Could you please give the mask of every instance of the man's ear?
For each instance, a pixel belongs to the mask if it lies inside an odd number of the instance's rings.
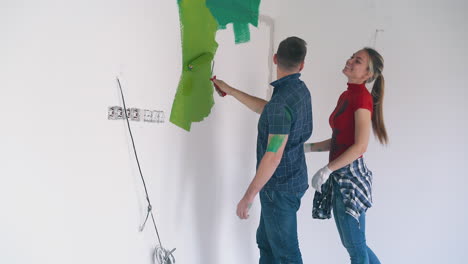
[[[273,59],[274,64],[277,65],[278,63],[277,54],[274,54]]]
[[[303,70],[305,62],[303,61],[302,61],[299,67],[299,72]]]

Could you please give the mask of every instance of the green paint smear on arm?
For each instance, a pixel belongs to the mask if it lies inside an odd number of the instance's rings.
[[[235,36],[235,40],[236,44],[250,41],[250,33],[248,25],[249,23],[256,27],[258,26],[259,8],[260,0],[206,0],[206,4],[217,21],[220,29],[225,29],[227,24],[233,23],[233,25]]]
[[[215,37],[218,25],[215,19],[206,5],[206,0],[178,0],[179,11],[181,27],[182,51],[182,72],[170,115],[170,121],[176,125],[190,132],[191,122],[199,122],[208,116],[214,103],[213,96],[213,87],[210,80],[211,74],[211,62],[218,46],[215,40]]]
[[[272,135],[272,136],[269,141],[266,152],[272,152],[276,153],[282,145],[286,136],[287,135]]]
[[[285,112],[286,118],[290,121],[292,121],[292,117],[291,112],[289,109],[290,108],[285,108]]]

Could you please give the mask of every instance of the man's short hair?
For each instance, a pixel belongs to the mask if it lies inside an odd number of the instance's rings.
[[[277,54],[278,66],[285,70],[293,70],[301,64],[304,60],[306,55],[307,49],[306,47],[307,43],[303,39],[296,37],[288,37],[280,43],[278,47]]]

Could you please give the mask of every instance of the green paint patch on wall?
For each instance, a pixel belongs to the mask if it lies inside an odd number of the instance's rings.
[[[178,0],[179,13],[181,26],[182,52],[182,72],[172,107],[170,121],[176,125],[190,132],[192,122],[199,122],[208,116],[214,103],[213,94],[213,87],[210,80],[211,76],[211,66],[213,58],[218,46],[215,39],[217,29],[225,29],[227,24],[233,23],[236,43],[248,42],[250,38],[249,23],[258,27],[259,8],[260,0]]]
[[[206,4],[217,21],[219,25],[220,29],[225,29],[227,24],[232,23],[235,35],[235,40],[236,44],[250,41],[250,36],[249,23],[256,27],[258,26],[259,8],[260,0],[206,0]]]
[[[208,116],[214,103],[213,96],[213,87],[210,80],[211,74],[211,62],[218,46],[215,40],[216,32],[218,28],[218,24],[208,8],[205,0],[178,0],[179,11],[181,27],[182,49],[182,72],[178,87],[172,107],[170,121],[176,125],[190,132],[191,122],[199,122]]]

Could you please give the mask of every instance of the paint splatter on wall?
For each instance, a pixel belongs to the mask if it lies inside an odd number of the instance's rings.
[[[248,42],[250,39],[249,23],[256,27],[258,26],[259,8],[260,0],[206,0],[206,4],[217,21],[219,25],[220,29],[225,29],[227,24],[232,23],[235,35],[235,43],[241,43]]]
[[[226,24],[233,23],[236,43],[242,43],[250,40],[249,23],[255,26],[258,26],[258,11],[260,0],[178,0],[179,11],[181,26],[182,48],[182,72],[178,87],[172,107],[170,121],[176,125],[190,132],[191,122],[199,122],[208,116],[214,103],[213,96],[213,87],[210,80],[211,74],[211,64],[218,45],[215,40],[216,30],[226,28]]]
[[[190,132],[191,123],[200,121],[208,116],[214,103],[213,96],[213,88],[210,80],[211,72],[211,62],[218,45],[215,40],[215,36],[218,26],[216,21],[209,10],[206,5],[205,0],[178,0],[181,27],[182,49],[182,73],[174,101],[172,107],[170,121],[176,125]]]

